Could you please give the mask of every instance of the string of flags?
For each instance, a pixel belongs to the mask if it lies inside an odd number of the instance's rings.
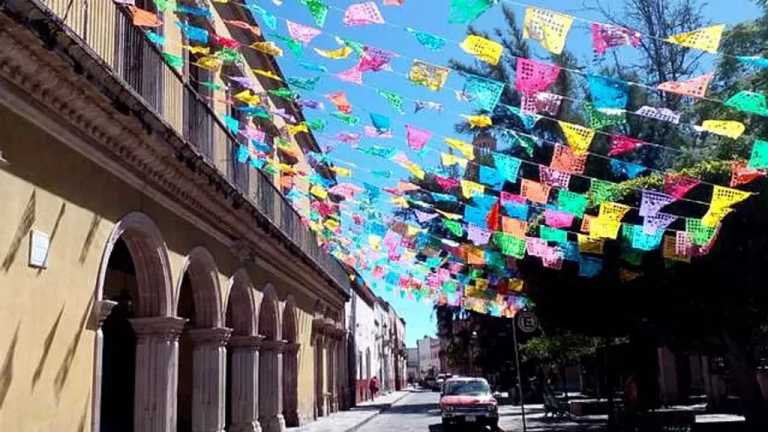
[[[363,139],[396,141],[390,117],[372,111],[364,122],[355,103],[341,90],[316,100],[305,97],[314,93],[321,76],[284,78],[266,70],[251,70],[256,75],[284,82],[284,86],[265,91],[248,77],[227,77],[229,85],[210,80],[196,83],[215,91],[229,90],[225,102],[245,117],[221,116],[238,141],[236,160],[259,169],[271,169],[308,180],[309,189],[285,188],[288,200],[309,202],[308,226],[319,234],[325,248],[343,262],[365,272],[370,283],[419,300],[431,300],[497,316],[509,316],[530,305],[516,260],[540,259],[543,267],[560,270],[566,262],[576,264],[579,277],[601,277],[606,243],[617,243],[628,266],[619,273],[624,282],[641,276],[631,268],[649,251],[658,250],[666,260],[687,262],[708,252],[715,243],[722,220],[752,193],[734,188],[766,175],[768,167],[768,142],[755,138],[749,160],[732,160],[730,186],[711,184],[687,175],[662,171],[620,158],[647,146],[668,147],[602,129],[622,124],[630,102],[630,82],[584,73],[590,100],[582,105],[589,126],[558,120],[561,103],[570,97],[549,92],[565,68],[516,57],[515,91],[522,95],[520,108],[500,103],[506,84],[483,77],[467,76],[462,89],[452,89],[477,112],[461,114],[469,128],[480,132],[472,143],[442,135],[412,121],[405,125],[403,142],[421,158],[428,153],[439,155],[437,167],[418,163],[393,145],[363,144]],[[195,66],[220,74],[224,64],[244,64],[239,50],[246,47],[277,57],[292,53],[304,69],[362,86],[365,73],[391,70],[391,60],[402,54],[375,48],[334,35],[339,47],[313,46],[323,31],[331,7],[320,0],[300,0],[313,17],[315,26],[285,20],[287,34],[269,33],[273,41],[260,41],[264,30],[277,31],[278,17],[252,0],[236,4],[246,9],[263,24],[262,28],[240,20],[226,22],[260,39],[248,45],[181,20],[175,23],[184,35]],[[522,34],[555,55],[563,51],[575,17],[527,5]],[[305,132],[321,136],[329,120],[343,123],[349,130],[328,137],[327,152],[310,154],[310,169],[304,173],[276,156],[298,152],[289,138]],[[644,35],[629,29],[593,22],[590,27],[594,51],[599,55],[619,46],[638,46]],[[407,77],[412,83],[433,91],[445,90],[452,68],[413,58]],[[667,37],[667,43],[717,54],[725,26],[715,25]],[[505,55],[503,45],[480,35],[468,35],[458,46],[479,61],[497,66]],[[387,24],[376,2],[351,3],[343,11],[342,23],[349,27]],[[742,90],[722,102],[724,106],[748,115],[768,116],[768,104],[763,94]],[[451,0],[449,22],[466,25],[495,5],[495,0]],[[129,9],[135,25],[143,28],[150,41],[162,47],[167,43],[154,29],[163,25],[160,15],[137,8],[131,0],[114,0]],[[657,90],[703,99],[714,76],[710,73],[683,81],[660,83]],[[695,130],[733,139],[744,139],[747,125],[729,119],[706,119]],[[337,143],[393,164],[394,169],[368,169],[332,155]],[[327,104],[336,110],[321,118],[301,121],[267,103],[270,96],[287,100],[306,110],[321,110]],[[403,115],[405,101],[413,101],[416,114],[423,110],[445,111],[440,102],[413,100],[388,90],[374,89],[398,113]],[[640,202],[634,207],[619,182],[647,174],[660,177],[659,190],[629,188],[638,192]],[[703,192],[702,185],[713,190],[702,214],[684,214],[674,203],[690,200],[693,189]],[[157,11],[210,19],[210,9],[156,0]],[[442,51],[450,39],[404,26],[409,36],[431,52]],[[355,57],[355,67],[332,74],[325,65],[303,60],[304,50],[310,47],[319,57],[335,61]],[[680,114],[661,107],[643,106],[631,114],[680,126]],[[553,144],[549,165],[513,156],[496,147],[521,148],[530,156],[545,143]],[[543,117],[557,122],[563,139],[543,139],[532,132],[533,125]],[[252,118],[272,120],[278,116],[288,123],[273,138],[249,123]],[[594,163],[590,155],[608,161],[613,181],[584,174]],[[518,116],[524,126],[520,131],[493,124],[500,109]],[[596,135],[604,135],[610,141],[607,156],[590,152]],[[397,182],[395,187],[381,187],[355,177],[355,171],[366,171],[366,177]],[[758,68],[768,68],[768,61],[760,57],[738,56],[741,63]],[[344,182],[338,183],[318,174],[311,166],[325,166]],[[170,66],[182,68],[185,60],[167,51],[164,56]],[[403,0],[383,0],[383,6],[403,7]],[[439,137],[446,150],[434,148]]]

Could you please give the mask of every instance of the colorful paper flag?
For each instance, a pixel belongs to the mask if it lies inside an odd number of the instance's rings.
[[[560,70],[559,66],[538,62],[532,59],[522,58],[518,58],[516,62],[515,89],[526,95],[532,95],[547,90],[557,80]]]
[[[566,141],[575,154],[582,155],[588,152],[591,143],[596,132],[592,129],[578,125],[562,121],[558,121],[564,135]]]
[[[532,7],[527,7],[524,20],[523,37],[535,39],[546,49],[554,54],[560,55],[564,47],[567,36],[573,21],[573,17],[549,10]]]
[[[608,24],[592,23],[591,26],[593,48],[596,54],[602,56],[608,48],[612,48],[624,45],[630,45],[636,48],[640,45],[641,33],[622,27]]]
[[[452,24],[467,24],[474,20],[490,8],[497,0],[451,0],[448,22]]]
[[[347,7],[343,19],[344,24],[348,26],[358,26],[372,24],[384,24],[384,19],[379,10],[375,2],[355,3]]]
[[[693,48],[712,53],[717,53],[725,25],[715,25],[688,32],[678,34],[671,36],[666,39],[669,42],[690,48]]]
[[[495,66],[499,61],[503,52],[503,46],[496,42],[477,35],[468,35],[460,45],[461,48],[466,52],[476,57],[482,61]]]
[[[434,91],[440,90],[446,83],[450,70],[444,67],[433,65],[417,59],[414,59],[408,76],[410,81],[416,84],[424,86]]]
[[[711,73],[683,81],[670,81],[659,84],[657,88],[663,91],[686,96],[690,96],[698,98],[703,98],[707,91],[709,85],[714,76],[715,75]]]

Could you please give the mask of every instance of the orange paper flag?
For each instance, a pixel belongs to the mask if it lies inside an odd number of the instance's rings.
[[[141,9],[135,6],[129,6],[129,10],[132,15],[133,21],[133,25],[139,27],[160,27],[163,23],[161,22],[156,14],[146,10]]]

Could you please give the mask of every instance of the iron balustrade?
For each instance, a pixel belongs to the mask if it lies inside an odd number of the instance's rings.
[[[132,18],[126,9],[109,0],[28,0],[34,4],[41,4],[61,20],[70,30],[82,39],[78,42],[84,44],[111,68],[111,72],[142,98],[155,114],[176,130],[204,159],[207,164],[217,172],[297,247],[321,268],[347,293],[351,290],[348,274],[337,260],[319,246],[315,235],[304,226],[298,213],[265,173],[246,165],[249,181],[245,182],[237,178],[237,170],[224,168],[225,173],[214,162],[219,149],[231,165],[232,151],[237,145],[236,138],[201,96],[184,78],[182,74],[166,63],[161,52],[146,36],[142,30],[132,25]]]

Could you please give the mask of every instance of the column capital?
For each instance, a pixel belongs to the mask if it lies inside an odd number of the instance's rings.
[[[230,347],[237,348],[259,348],[264,340],[264,336],[260,335],[232,335],[229,339],[228,343]]]
[[[221,347],[226,346],[228,340],[232,332],[232,329],[224,327],[212,327],[214,328],[191,329],[184,335],[188,335],[194,346],[219,346]]]
[[[99,300],[94,303],[93,308],[93,313],[97,320],[99,326],[101,326],[106,318],[108,317],[112,310],[118,303],[114,301],[108,300]]]
[[[287,343],[286,341],[280,340],[263,340],[260,347],[262,351],[271,351],[282,352]]]
[[[141,339],[154,336],[157,337],[172,339],[178,339],[183,330],[187,320],[183,318],[170,316],[155,317],[135,318],[129,320],[138,338]]]
[[[299,349],[301,344],[297,343],[287,342],[284,346],[283,351],[289,353],[294,353],[298,352]]]

